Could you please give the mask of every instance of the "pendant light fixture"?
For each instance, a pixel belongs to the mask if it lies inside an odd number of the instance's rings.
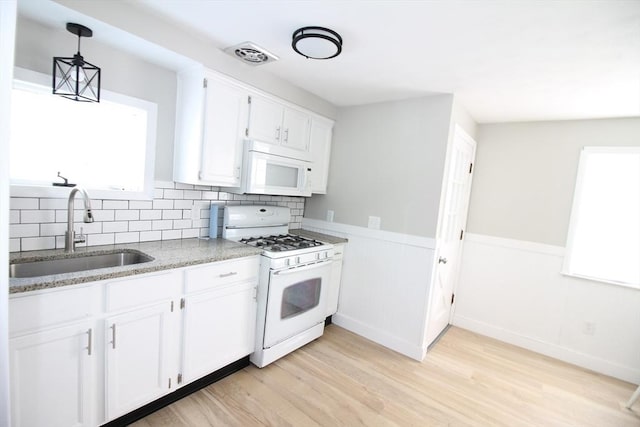
[[[59,95],[76,101],[87,102],[100,102],[100,68],[90,63],[86,62],[80,52],[80,37],[92,37],[92,30],[82,25],[74,23],[67,23],[65,29],[78,37],[78,49],[76,54],[72,57],[53,57],[53,77],[52,88],[53,94]]]
[[[292,40],[292,48],[299,54],[310,59],[328,59],[336,57],[341,53],[342,47],[342,37],[336,32],[327,28],[315,26],[310,26],[298,29],[293,33]]]

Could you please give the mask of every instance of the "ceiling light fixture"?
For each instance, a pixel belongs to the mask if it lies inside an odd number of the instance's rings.
[[[314,59],[328,59],[336,57],[341,53],[343,40],[340,35],[336,32],[327,28],[315,26],[310,26],[301,28],[295,31],[292,36],[292,48],[299,54],[307,58]]]
[[[52,90],[53,94],[59,95],[76,101],[87,102],[100,102],[100,68],[85,61],[80,53],[80,37],[92,37],[92,30],[82,25],[74,23],[67,23],[65,29],[78,37],[78,52],[72,57],[53,57],[53,75]]]

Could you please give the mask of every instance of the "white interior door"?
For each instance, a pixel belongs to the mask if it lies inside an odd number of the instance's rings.
[[[462,246],[464,229],[466,224],[472,177],[472,172],[476,146],[476,142],[457,126],[448,160],[446,178],[444,184],[445,192],[443,209],[441,213],[436,250],[437,260],[431,294],[429,316],[425,337],[425,344],[429,346],[449,323],[454,300],[453,293],[456,283]]]

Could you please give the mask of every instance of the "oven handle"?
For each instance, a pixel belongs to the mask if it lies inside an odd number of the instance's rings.
[[[284,270],[280,270],[273,273],[275,275],[284,275],[291,274],[315,268],[319,266],[319,264],[330,263],[334,261],[331,259],[327,259],[329,260],[326,260],[315,262],[311,264],[307,264],[303,266],[299,267],[294,267]]]

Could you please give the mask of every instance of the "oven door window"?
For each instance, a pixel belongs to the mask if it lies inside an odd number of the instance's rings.
[[[311,309],[318,306],[320,301],[321,289],[321,278],[314,278],[289,286],[283,290],[281,307],[280,318],[284,320],[306,312]]]

